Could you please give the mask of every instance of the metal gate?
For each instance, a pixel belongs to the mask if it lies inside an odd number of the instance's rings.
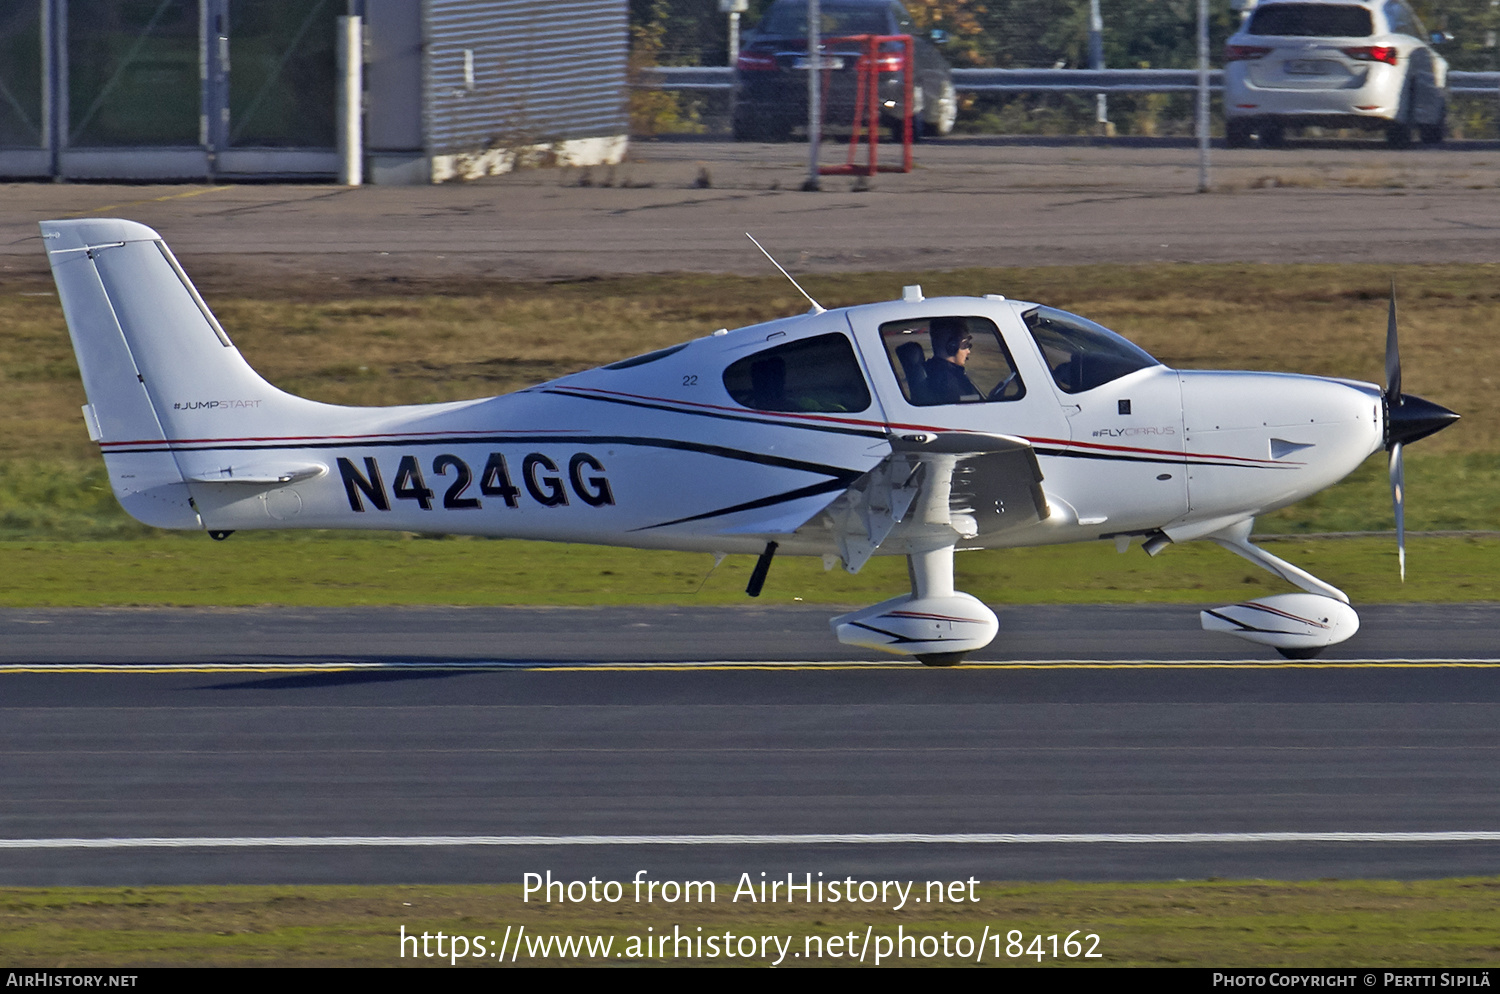
[[[0,175],[89,179],[186,179],[244,175],[329,176],[335,175],[335,18],[347,12],[347,0],[22,0],[0,6]]]

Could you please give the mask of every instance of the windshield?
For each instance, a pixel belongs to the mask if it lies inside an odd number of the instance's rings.
[[[1023,320],[1031,332],[1056,383],[1063,392],[1071,394],[1087,391],[1137,370],[1160,364],[1156,359],[1115,332],[1084,318],[1049,307],[1040,306],[1023,313]]]
[[[1367,37],[1374,33],[1370,11],[1362,7],[1316,3],[1283,3],[1257,8],[1251,18],[1248,28],[1248,34],[1267,36],[1342,37]]]

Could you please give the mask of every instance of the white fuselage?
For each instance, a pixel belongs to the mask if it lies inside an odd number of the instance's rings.
[[[171,450],[188,484],[198,522],[177,515],[176,525],[217,530],[288,527],[397,529],[713,551],[757,551],[773,536],[786,554],[833,553],[826,536],[796,530],[890,453],[888,438],[915,433],[971,432],[1024,438],[1036,450],[1050,516],[1027,527],[978,537],[961,547],[1036,545],[1156,531],[1191,539],[1214,524],[1282,507],[1336,482],[1381,446],[1381,391],[1373,385],[1282,374],[1177,371],[1150,365],[1079,393],[1061,391],[1021,316],[1032,305],[998,298],[938,298],[868,305],[794,317],[699,339],[651,361],[596,368],[506,396],[464,403],[400,408],[345,408],[300,401],[248,381],[238,395],[178,401],[164,440],[102,439],[113,477],[134,458]],[[999,329],[1026,393],[1006,402],[915,405],[906,398],[878,333],[891,322],[957,314],[987,318]],[[870,395],[865,410],[768,412],[737,402],[725,386],[725,367],[769,347],[832,334],[850,338]],[[234,480],[269,472],[306,477],[273,487],[247,486]],[[907,552],[898,542],[881,552]]]

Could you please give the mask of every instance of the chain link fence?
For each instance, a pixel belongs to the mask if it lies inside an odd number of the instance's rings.
[[[922,31],[944,31],[943,53],[955,69],[1085,69],[1090,67],[1090,0],[906,0],[905,5]],[[1021,93],[978,90],[959,84],[961,103],[957,132],[1023,136],[1114,135],[1187,138],[1194,134],[1194,93],[1181,91],[1113,92],[1102,105],[1094,94],[1039,89]],[[1196,0],[1097,0],[1101,26],[1097,53],[1106,69],[1196,69]],[[640,67],[730,67],[729,18],[713,0],[631,0],[633,42]],[[1412,4],[1430,29],[1453,36],[1439,52],[1459,73],[1500,71],[1500,0],[1418,0]],[[649,120],[637,122],[644,131],[682,131],[728,134],[731,93],[720,87],[673,88],[674,99],[656,128]],[[1452,138],[1491,139],[1500,138],[1500,93],[1453,92],[1447,121]],[[1231,8],[1231,0],[1211,0],[1209,26],[1211,65],[1221,69],[1225,41],[1238,27],[1242,14]],[[751,0],[739,21],[741,45],[773,0]],[[1223,135],[1222,114],[1215,97],[1211,120],[1214,135]],[[649,78],[640,76],[637,86],[649,86]]]

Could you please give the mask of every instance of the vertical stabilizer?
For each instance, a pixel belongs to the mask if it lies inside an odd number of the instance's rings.
[[[89,401],[83,413],[91,435],[102,447],[115,495],[132,517],[160,528],[202,528],[174,443],[193,439],[269,434],[300,406],[317,406],[272,388],[244,361],[155,230],[126,220],[88,219],[42,222],[41,230]]]

